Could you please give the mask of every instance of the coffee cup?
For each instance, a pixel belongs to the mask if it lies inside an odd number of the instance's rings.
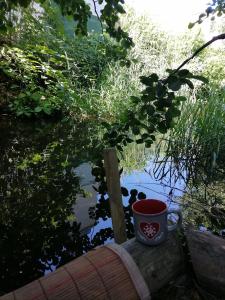
[[[136,239],[142,243],[149,245],[157,245],[163,242],[167,239],[168,233],[170,231],[176,230],[178,226],[182,225],[182,217],[180,209],[168,209],[166,204],[162,201],[154,199],[146,199],[144,200],[140,200],[135,202],[132,206],[134,221],[134,227]],[[176,224],[168,225],[168,215],[172,213],[177,214],[178,216],[178,220]]]

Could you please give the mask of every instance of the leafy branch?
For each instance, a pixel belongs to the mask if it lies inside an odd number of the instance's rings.
[[[208,81],[204,76],[192,74],[189,70],[181,68],[185,65],[202,51],[214,42],[218,40],[225,39],[225,34],[221,34],[216,36],[196,50],[192,56],[187,59],[174,70],[166,70],[169,74],[166,79],[160,79],[156,73],[154,73],[149,76],[141,76],[140,79],[145,87],[139,97],[131,97],[131,105],[130,110],[127,111],[122,122],[111,125],[107,123],[103,123],[107,131],[104,136],[105,147],[116,147],[119,152],[123,153],[123,147],[130,143],[135,142],[138,144],[144,143],[146,148],[150,148],[156,139],[156,133],[166,134],[169,129],[173,127],[175,119],[180,116],[181,112],[180,103],[186,101],[186,97],[175,94],[185,85],[192,89],[194,88],[193,79],[208,83]],[[96,181],[100,183],[98,192],[104,194],[107,190],[102,159],[98,159],[96,166],[93,170],[93,174],[96,178]],[[103,149],[102,146],[99,146],[99,153],[102,153]]]
[[[117,42],[121,42],[121,44],[124,48],[128,48],[133,46],[133,41],[129,36],[127,32],[123,31],[121,27],[117,25],[119,20],[119,15],[126,13],[123,6],[124,2],[123,0],[109,0],[105,2],[102,0],[92,0],[94,7],[95,12],[99,20],[101,26],[111,37],[115,38]],[[90,4],[86,3],[85,0],[75,0],[71,1],[57,0],[53,0],[60,8],[63,15],[68,16],[72,16],[76,23],[75,28],[75,33],[78,35],[87,35],[87,27],[88,21],[92,15]],[[0,14],[0,33],[6,33],[13,29],[17,25],[11,21],[9,17],[11,13],[15,13],[18,9],[22,8],[26,8],[32,5],[32,0],[10,0],[6,1],[0,0],[0,5],[1,9]],[[101,5],[104,4],[101,10],[101,15],[100,17],[97,11],[97,4]],[[37,0],[36,2],[42,5],[48,1],[46,0]]]
[[[219,40],[225,39],[225,33],[218,35],[214,37],[209,41],[204,44],[194,52],[194,54],[183,62],[174,72],[173,74],[177,73],[179,70],[191,60],[195,57],[203,50],[216,41]]]
[[[200,24],[206,19],[210,16],[212,21],[215,19],[215,15],[218,17],[223,16],[221,15],[225,14],[225,0],[212,0],[212,3],[206,8],[205,12],[200,14],[198,20],[193,23],[189,23],[188,28],[190,29],[194,27],[196,23]]]

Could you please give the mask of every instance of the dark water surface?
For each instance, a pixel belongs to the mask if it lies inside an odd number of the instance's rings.
[[[95,146],[99,141],[101,134],[101,130],[98,124],[89,122],[78,123],[70,122],[45,122],[39,121],[27,122],[4,118],[0,122],[1,133],[0,138],[0,292],[5,293],[21,286],[53,270],[57,267],[86,252],[96,246],[113,240],[108,199],[100,198],[95,194],[92,195],[92,205],[98,200],[95,209],[91,209],[92,220],[87,215],[84,219],[85,229],[80,224],[74,215],[84,216],[85,207],[89,204],[81,201],[87,201],[82,196],[82,188],[90,190],[93,180],[85,169],[96,156]],[[170,186],[163,186],[150,177],[143,169],[126,173],[121,177],[122,185],[128,189],[129,195],[123,199],[126,219],[128,239],[133,237],[132,213],[129,205],[137,199],[137,190],[142,191],[149,197],[163,200],[169,203],[171,190]],[[152,163],[148,154],[143,154],[143,158],[147,171],[152,168]],[[181,195],[183,191],[175,190],[177,195]],[[131,158],[135,161],[135,152]],[[183,187],[181,182],[179,188]],[[76,199],[78,203],[74,206]]]

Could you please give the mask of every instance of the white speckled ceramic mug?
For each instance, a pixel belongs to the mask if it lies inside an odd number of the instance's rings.
[[[145,200],[140,200],[135,202],[132,206],[133,213],[134,219],[134,223],[135,235],[138,241],[148,245],[156,245],[161,243],[166,240],[169,231],[176,230],[178,226],[180,226],[182,222],[182,217],[180,209],[168,209],[166,203],[159,200],[153,199],[147,199]],[[177,223],[172,225],[168,225],[168,214],[172,214],[170,213],[174,213],[178,215],[178,219]]]

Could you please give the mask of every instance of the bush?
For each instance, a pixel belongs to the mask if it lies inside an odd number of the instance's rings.
[[[4,86],[5,94],[10,98],[10,102],[9,106],[16,114],[18,116],[24,115],[29,117],[33,114],[43,113],[49,115],[61,109],[67,99],[66,99],[69,89],[66,79],[61,70],[54,69],[54,64],[63,64],[63,57],[58,57],[54,51],[44,47],[39,46],[39,50],[42,55],[48,56],[48,63],[36,55],[37,49],[33,50],[34,49],[25,50],[14,47],[3,46],[0,55],[1,56],[0,67],[0,76],[4,78]]]

